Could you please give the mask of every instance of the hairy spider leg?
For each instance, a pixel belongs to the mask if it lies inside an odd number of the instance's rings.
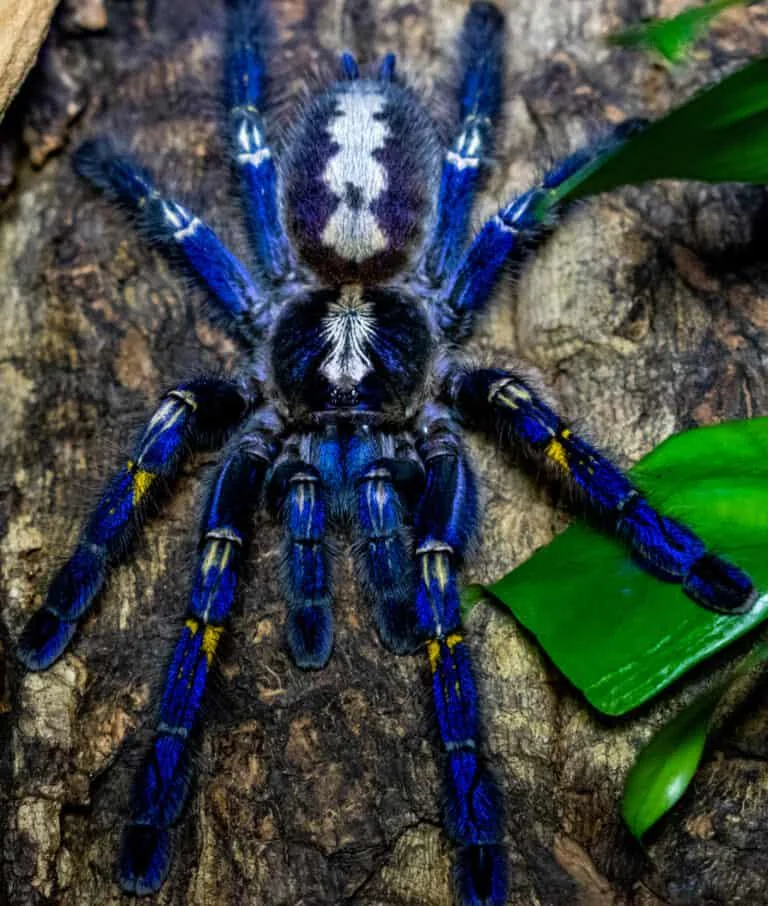
[[[480,737],[478,695],[468,652],[461,630],[457,569],[477,526],[478,506],[475,478],[450,419],[435,406],[425,415],[424,436],[418,448],[426,467],[426,485],[414,517],[417,583],[416,606],[419,628],[426,641],[438,729],[444,751],[443,794],[443,820],[446,833],[458,846],[454,876],[460,906],[504,906],[506,899],[506,862],[502,847],[503,817],[501,795],[479,752]]]
[[[243,205],[250,237],[261,269],[270,280],[278,282],[289,276],[293,267],[292,254],[281,220],[278,202],[278,176],[272,151],[266,140],[262,113],[265,107],[268,82],[266,52],[271,42],[272,28],[267,3],[262,0],[235,0],[229,5],[225,68],[225,101],[227,106],[231,151],[240,181]]]
[[[244,547],[248,539],[250,523],[275,451],[276,421],[271,409],[265,408],[255,413],[230,445],[215,476],[204,511],[197,565],[185,622],[168,670],[155,735],[134,783],[130,821],[124,831],[119,862],[119,879],[122,889],[141,896],[158,890],[167,876],[171,859],[170,827],[179,819],[189,793],[193,774],[192,735],[199,722],[201,704],[214,656],[235,596]]]
[[[446,153],[443,161],[435,222],[426,248],[423,265],[430,282],[439,286],[454,269],[466,241],[472,207],[484,165],[492,153],[493,135],[502,100],[504,17],[495,5],[484,2],[474,2],[465,17],[460,39],[459,127],[453,145]]]
[[[413,651],[419,643],[413,605],[414,585],[411,538],[406,526],[406,514],[409,500],[423,485],[423,467],[413,446],[407,438],[366,430],[352,435],[347,450],[347,468],[356,498],[354,506],[355,536],[354,549],[363,587],[374,608],[374,617],[381,640],[393,651],[400,654]]]
[[[561,160],[550,170],[546,173],[541,182],[541,187],[546,190],[557,188],[577,172],[597,157],[617,149],[620,145],[638,133],[648,125],[648,120],[640,117],[626,118],[618,124],[598,143],[579,149]]]
[[[21,635],[18,646],[18,657],[31,670],[44,670],[63,653],[105,582],[110,568],[124,555],[144,516],[156,505],[178,474],[185,455],[193,447],[218,443],[242,419],[247,404],[241,389],[232,382],[210,378],[201,378],[181,385],[167,393],[142,433],[125,465],[111,478],[83,528],[74,552],[52,581],[44,605],[31,617]]]
[[[545,465],[556,483],[570,491],[579,508],[626,543],[640,566],[663,580],[682,583],[683,591],[698,604],[715,612],[738,613],[749,611],[755,600],[754,588],[748,576],[736,566],[708,551],[703,541],[684,525],[657,512],[627,478],[601,453],[573,432],[566,422],[542,400],[526,382],[513,372],[498,369],[480,369],[455,373],[445,383],[445,394],[469,424],[490,430],[519,446],[527,461]]]
[[[553,226],[551,210],[547,215],[547,220],[543,221],[537,205],[544,200],[547,192],[557,187],[590,161],[615,149],[645,123],[639,119],[632,119],[622,123],[600,141],[565,158],[545,174],[540,184],[524,192],[487,221],[449,275],[437,298],[437,316],[441,327],[449,338],[460,341],[470,334],[477,315],[482,312],[507,263],[520,259],[531,247],[536,238]],[[561,206],[556,213],[563,214],[566,206]]]
[[[207,288],[217,304],[211,311],[224,326],[234,330],[239,337],[250,343],[260,341],[271,320],[267,298],[254,283],[246,268],[226,247],[209,226],[179,203],[163,196],[157,188],[150,173],[130,157],[120,154],[108,138],[102,137],[84,142],[76,151],[74,162],[77,172],[97,187],[132,211],[151,241],[159,243],[188,266]]]
[[[294,662],[303,669],[320,669],[328,662],[333,644],[333,629],[331,567],[327,537],[327,490],[319,469],[312,463],[316,455],[322,456],[323,451],[318,451],[317,439],[312,435],[300,435],[288,439],[270,481],[270,494],[280,506],[284,532],[283,567],[283,587],[288,609],[286,624],[287,642]]]

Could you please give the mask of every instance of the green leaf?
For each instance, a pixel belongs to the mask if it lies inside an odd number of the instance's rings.
[[[621,813],[632,834],[638,839],[680,799],[696,772],[705,747],[709,722],[723,691],[719,687],[699,697],[659,731],[638,755],[626,779]]]
[[[714,0],[701,6],[686,10],[678,15],[668,19],[655,19],[629,28],[609,38],[609,42],[617,45],[656,51],[669,61],[674,63],[682,60],[691,46],[706,30],[711,20],[727,8],[737,5],[748,5],[749,0]]]
[[[722,699],[738,679],[754,667],[768,659],[768,643],[762,643],[735,667],[726,680],[698,696],[655,734],[638,755],[626,779],[622,804],[622,816],[633,834],[638,840],[681,798],[698,768],[705,746],[715,711]]]
[[[556,204],[612,190],[624,185],[669,178],[722,182],[734,181],[761,184],[768,183],[768,58],[761,58],[749,64],[693,98],[629,139],[615,150],[596,158],[555,189],[550,190],[539,205],[541,218]]]
[[[678,584],[661,582],[636,566],[618,542],[579,522],[510,573],[488,588],[538,640],[556,665],[597,709],[611,715],[623,714],[646,701],[700,661],[739,638],[768,617],[768,595],[763,595],[748,614],[737,616],[710,613],[687,598]],[[768,588],[768,417],[692,430],[668,439],[630,471],[634,480],[655,507],[691,526],[713,550],[731,559],[749,573],[760,590]]]
[[[477,603],[487,596],[485,587],[479,584],[471,584],[462,588],[460,595],[460,605],[462,617],[464,620]]]

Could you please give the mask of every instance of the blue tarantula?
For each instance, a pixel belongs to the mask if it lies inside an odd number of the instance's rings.
[[[383,642],[398,654],[424,649],[428,658],[443,765],[443,817],[446,833],[456,845],[455,896],[463,906],[502,906],[506,899],[503,815],[498,789],[482,760],[478,697],[460,619],[457,573],[479,522],[477,485],[461,436],[465,425],[500,437],[520,458],[569,492],[578,510],[621,538],[642,566],[665,580],[676,582],[700,606],[739,613],[752,605],[753,586],[742,571],[715,555],[686,527],[658,513],[602,454],[578,437],[517,370],[469,367],[455,352],[485,308],[507,262],[523,255],[540,229],[536,202],[585,164],[621,143],[639,124],[627,122],[597,145],[572,154],[489,220],[467,247],[472,202],[489,156],[502,99],[503,17],[491,3],[472,4],[461,32],[455,141],[445,151],[426,108],[397,75],[393,54],[363,75],[351,54],[341,54],[339,78],[307,102],[297,117],[278,167],[262,125],[271,30],[266,0],[230,0],[224,85],[230,141],[258,271],[251,275],[200,218],[161,193],[148,171],[101,138],[84,143],[76,155],[77,171],[133,212],[151,239],[177,257],[207,288],[217,314],[244,348],[244,367],[238,380],[201,377],[170,389],[86,522],[74,553],[53,580],[43,607],[31,618],[19,641],[19,657],[30,670],[45,669],[62,654],[146,515],[162,500],[192,448],[226,444],[203,509],[197,565],[184,626],[168,671],[155,734],[136,781],[120,857],[119,880],[125,891],[143,895],[161,887],[171,861],[170,829],[179,819],[191,786],[194,738],[208,675],[235,596],[255,508],[265,502],[283,524],[287,643],[298,667],[320,669],[330,658],[333,640],[329,531],[334,525],[350,527],[359,572]]]

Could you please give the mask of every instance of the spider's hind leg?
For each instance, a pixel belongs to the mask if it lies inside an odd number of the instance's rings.
[[[150,240],[163,246],[167,253],[186,264],[207,289],[216,305],[212,312],[242,340],[251,343],[260,341],[271,321],[268,300],[255,283],[244,266],[206,223],[183,205],[161,193],[149,171],[129,155],[121,152],[108,137],[102,136],[86,141],[77,149],[74,160],[75,170],[84,178],[135,215],[139,224]]]
[[[702,539],[685,526],[655,510],[626,476],[601,453],[573,432],[566,422],[544,402],[524,379],[512,372],[499,369],[459,370],[449,376],[444,385],[445,396],[471,425],[487,429],[513,443],[528,462],[544,466],[554,482],[568,491],[585,514],[625,542],[641,567],[667,581],[681,583],[685,593],[698,604],[716,612],[741,613],[750,609],[755,600],[754,585],[742,570],[708,550]]]
[[[552,230],[556,215],[563,215],[569,204],[560,204],[541,213],[538,206],[546,199],[547,193],[561,185],[572,175],[591,161],[610,153],[647,125],[644,120],[635,118],[622,122],[600,140],[576,151],[560,161],[544,174],[541,182],[516,197],[483,225],[472,243],[460,256],[447,274],[436,300],[438,321],[446,335],[452,342],[464,340],[472,329],[477,315],[482,313],[488,303],[505,267],[513,263],[520,263],[536,242]]]
[[[447,152],[443,162],[435,223],[426,247],[423,265],[429,279],[435,285],[441,284],[455,265],[466,240],[473,201],[480,181],[482,167],[491,155],[494,130],[502,101],[504,17],[495,5],[485,2],[474,2],[467,14],[460,38],[459,109],[459,125],[453,145]]]
[[[272,25],[265,0],[231,0],[228,11],[227,52],[225,67],[225,94],[233,159],[240,178],[243,204],[250,234],[261,269],[272,281],[280,281],[289,276],[292,266],[290,247],[281,221],[278,202],[277,172],[271,149],[267,143],[262,117],[268,82],[266,52],[271,39]]]
[[[448,413],[437,409],[424,415],[424,438],[418,449],[426,467],[426,487],[417,507],[414,523],[416,550],[416,611],[420,635],[426,640],[438,728],[444,752],[443,797],[443,819],[447,834],[459,846],[454,876],[460,906],[504,906],[506,899],[506,862],[502,846],[503,822],[501,795],[479,752],[480,732],[478,696],[468,650],[461,633],[457,571],[478,522],[476,481]]]
[[[18,657],[30,670],[46,669],[63,653],[105,582],[110,568],[124,555],[143,518],[158,502],[177,475],[189,449],[204,443],[220,441],[244,415],[247,404],[238,386],[231,382],[209,378],[203,378],[181,385],[167,393],[139,438],[128,461],[110,480],[82,530],[74,553],[52,581],[44,605],[30,618],[19,640]]]
[[[192,783],[192,735],[198,727],[201,704],[215,652],[234,600],[243,552],[253,512],[263,488],[264,479],[275,454],[275,434],[278,424],[270,408],[256,411],[229,448],[211,486],[203,516],[197,566],[184,626],[168,670],[155,736],[134,784],[131,819],[124,832],[119,863],[119,880],[124,891],[143,896],[161,887],[170,866],[171,852],[169,828],[179,819]]]

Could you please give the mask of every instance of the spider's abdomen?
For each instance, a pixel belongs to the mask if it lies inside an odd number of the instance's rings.
[[[288,225],[304,260],[328,283],[379,282],[403,268],[428,216],[437,172],[438,148],[434,128],[426,112],[408,90],[391,81],[355,80],[339,83],[311,101],[294,132],[284,175],[285,206]]]
[[[403,416],[423,385],[432,351],[432,340],[426,317],[419,303],[398,289],[366,288],[359,284],[350,284],[337,289],[319,290],[295,300],[285,307],[272,337],[272,369],[278,389],[293,411],[316,412],[340,409],[384,411]]]

